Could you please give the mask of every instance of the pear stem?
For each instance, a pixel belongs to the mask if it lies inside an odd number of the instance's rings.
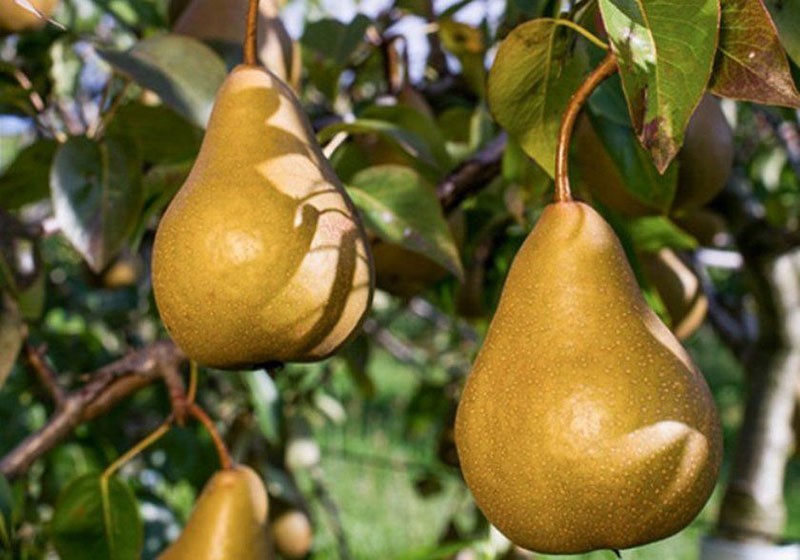
[[[169,431],[175,419],[174,414],[171,414],[159,427],[116,460],[110,466],[106,468],[102,474],[102,478],[106,480],[110,477],[125,464],[149,446],[154,443]]]
[[[192,401],[187,407],[188,413],[201,423],[205,428],[211,437],[216,448],[222,468],[226,470],[233,468],[233,460],[230,454],[213,422],[203,409]]]
[[[573,94],[563,116],[558,138],[555,171],[556,186],[555,191],[555,201],[559,203],[572,201],[568,172],[568,156],[571,137],[576,120],[582,108],[593,91],[607,78],[614,74],[618,69],[616,58],[613,53],[609,52],[602,62],[588,75],[586,79]]]
[[[244,50],[244,64],[254,66],[258,65],[257,51],[259,0],[250,0],[246,26],[246,31],[243,48]]]

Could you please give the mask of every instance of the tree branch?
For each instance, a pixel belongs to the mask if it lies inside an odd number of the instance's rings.
[[[506,146],[507,139],[505,133],[499,135],[469,159],[460,165],[439,183],[437,187],[437,195],[445,212],[448,213],[455,209],[466,198],[488,185],[500,172],[502,156]]]
[[[24,472],[34,461],[42,456],[70,434],[76,426],[106,412],[121,400],[140,388],[160,378],[162,369],[166,367],[173,367],[185,359],[183,354],[171,341],[160,341],[125,356],[86,376],[91,379],[82,387],[63,396],[62,405],[50,418],[44,427],[26,438],[0,460],[0,471],[7,477],[17,476]]]

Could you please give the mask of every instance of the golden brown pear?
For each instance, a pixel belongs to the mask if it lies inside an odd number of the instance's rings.
[[[276,549],[281,556],[290,560],[294,560],[306,557],[311,549],[313,541],[313,533],[310,521],[306,514],[298,510],[289,510],[279,516],[272,524],[272,533]]]
[[[14,0],[2,0],[0,3],[0,30],[11,32],[17,32],[26,30],[39,28],[45,25],[47,20],[16,4]],[[31,4],[41,12],[45,17],[50,17],[59,3],[59,0],[29,0]]]
[[[705,94],[689,122],[686,132],[684,144],[679,155],[679,171],[678,186],[672,206],[673,212],[690,211],[700,208],[712,200],[724,187],[731,173],[734,155],[732,131],[719,105],[719,101],[710,94]]]
[[[223,42],[239,45],[244,41],[249,0],[193,0],[180,15],[174,25],[174,32],[202,40]],[[258,54],[260,62],[282,80],[294,86],[298,84],[300,66],[295,53],[298,47],[294,44],[279,16],[279,6],[276,0],[261,0],[259,4],[259,21]]]
[[[272,557],[267,533],[268,496],[262,479],[249,467],[239,465],[216,473],[206,485],[196,503],[187,523],[178,539],[160,556],[158,560],[266,560]]]
[[[678,213],[695,210],[706,204],[721,191],[731,172],[733,160],[733,134],[717,101],[711,94],[706,94],[696,109],[686,129],[684,144],[677,157],[678,177],[675,194],[671,207],[671,212]],[[595,198],[610,208],[627,216],[636,217],[659,214],[659,209],[636,197],[625,185],[625,181],[588,119],[581,117],[575,129],[575,162],[588,189]],[[655,170],[654,166],[643,154],[642,159]]]
[[[170,334],[187,355],[202,364],[223,369],[236,369],[264,363],[317,361],[331,355],[355,333],[369,307],[373,284],[371,257],[364,232],[356,210],[317,144],[309,123],[291,89],[262,67],[241,65],[234,69],[220,88],[200,151],[190,174],[164,214],[157,231],[153,249],[152,278],[157,307]]]
[[[456,420],[456,440],[462,471],[477,503],[490,522],[516,544],[543,553],[570,554],[599,549],[624,549],[664,538],[683,528],[697,515],[711,493],[719,471],[722,449],[720,422],[708,387],[682,346],[645,303],[617,237],[601,216],[583,202],[549,204],[516,256],[507,278],[499,305],[461,397]]]
[[[673,250],[666,248],[654,253],[641,254],[640,260],[644,268],[647,278],[657,291],[671,319],[671,329],[677,338],[683,340],[688,338],[703,324],[708,308],[708,301],[702,289],[700,281],[693,271],[687,266]]]

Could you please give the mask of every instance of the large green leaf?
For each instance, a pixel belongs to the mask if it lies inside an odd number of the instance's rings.
[[[500,45],[488,78],[488,101],[492,112],[497,120],[520,144],[523,148],[550,176],[554,175],[557,140],[562,116],[572,93],[580,85],[588,66],[586,57],[579,55],[581,51],[571,49],[568,32],[553,19],[541,18],[523,24],[515,28]]]
[[[786,56],[771,18],[761,0],[730,0],[722,3],[722,24],[720,30],[720,41],[716,64],[710,87],[714,93],[726,97],[751,101],[769,105],[800,106],[800,97],[794,83]]]
[[[720,0],[694,0],[690,2],[675,2],[671,0],[599,0],[602,17],[614,52],[617,58],[625,94],[634,126],[645,148],[650,151],[658,169],[664,171],[677,153],[682,143],[686,126],[705,89],[711,74],[716,50],[720,17]]]
[[[138,560],[141,555],[144,533],[137,502],[130,488],[115,478],[108,479],[106,486],[98,472],[77,477],[63,489],[58,498],[52,520],[51,528],[54,546],[63,560]]]
[[[800,65],[800,0],[767,0],[767,6],[777,27],[781,41],[788,55],[796,64]]]
[[[354,202],[362,212],[367,226],[374,231],[385,241],[397,244],[426,256],[450,271],[459,278],[463,280],[463,269],[456,244],[442,211],[433,186],[412,169],[396,165],[384,165],[363,170],[353,177],[348,190]]]
[[[336,96],[336,92],[340,75],[349,62],[351,57],[362,42],[368,28],[372,23],[368,17],[359,13],[351,22],[347,23],[332,19],[322,19],[309,23],[306,27],[301,41],[303,48],[304,65],[312,82],[319,88],[328,99],[333,100]]]
[[[204,128],[208,120],[218,88],[225,78],[227,71],[223,60],[209,47],[197,40],[183,36],[166,34],[151,37],[139,42],[128,51],[118,51],[107,49],[97,49],[100,56],[113,66],[115,70],[129,77],[139,85],[155,92],[164,103],[195,124]]]
[[[49,175],[51,164],[57,148],[57,142],[49,140],[40,140],[22,150],[0,178],[0,207],[9,210],[15,210],[26,204],[33,203],[49,196]]]
[[[145,163],[154,165],[165,163],[173,163],[196,158],[202,138],[202,131],[175,112],[164,106],[148,106],[137,103],[129,103],[119,108],[109,128],[109,133],[128,134],[135,141]]]
[[[73,137],[61,146],[56,154],[51,172],[51,187],[55,215],[63,233],[81,254],[92,269],[99,272],[120,250],[134,227],[139,216],[143,201],[140,172],[141,166],[135,145],[123,138],[110,136],[97,142],[84,137]]]

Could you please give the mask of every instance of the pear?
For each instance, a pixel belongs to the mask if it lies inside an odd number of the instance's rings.
[[[724,187],[731,173],[734,160],[733,133],[719,105],[719,101],[710,94],[706,94],[696,109],[687,127],[684,144],[679,155],[679,167],[678,186],[672,206],[673,212],[688,212],[700,208],[712,200]]]
[[[206,41],[215,41],[225,44],[240,45],[245,37],[246,21],[249,4],[249,0],[193,0],[183,11],[177,19],[173,28],[174,32]],[[300,61],[298,48],[293,42],[279,16],[279,7],[276,0],[261,0],[259,4],[259,20],[258,53],[260,62],[282,80],[294,86],[299,82]]]
[[[308,362],[327,358],[354,335],[370,305],[374,280],[366,236],[355,209],[318,145],[308,121],[289,87],[263,67],[242,65],[234,68],[219,90],[200,152],[187,180],[171,202],[158,227],[153,247],[152,280],[156,303],[167,330],[187,355],[201,364],[222,369],[235,369],[279,362]]]
[[[47,20],[33,13],[29,10],[19,5],[13,0],[2,0],[0,3],[0,30],[11,32],[18,32],[26,30],[39,28],[45,25]],[[46,17],[50,17],[59,3],[59,0],[29,0],[32,5],[37,9]]]
[[[265,560],[271,557],[267,528],[268,497],[264,484],[259,476],[249,467],[239,465],[216,473],[205,486],[183,531],[177,540],[160,556],[158,560]]]
[[[275,547],[282,557],[292,560],[306,557],[311,549],[313,541],[313,532],[309,518],[304,512],[295,509],[286,511],[275,519],[271,526]]]
[[[671,319],[671,329],[677,338],[683,340],[687,339],[703,324],[708,308],[708,301],[703,291],[700,281],[696,275],[680,258],[673,250],[666,248],[654,253],[648,253],[640,256],[640,261],[643,265],[646,276],[658,293]]]
[[[678,180],[670,211],[679,214],[696,210],[712,200],[723,188],[732,170],[733,158],[733,135],[717,100],[707,93],[701,100],[687,126],[684,143],[676,159],[678,167]],[[591,195],[608,207],[627,216],[636,217],[659,214],[659,209],[636,197],[625,185],[625,180],[587,118],[581,118],[577,123],[574,134],[576,166],[581,170],[581,174]],[[637,157],[656,172],[654,166],[642,149],[639,155],[630,153],[630,157]]]
[[[667,537],[687,525],[701,509],[713,489],[719,471],[722,449],[720,422],[708,387],[681,345],[645,303],[620,244],[609,225],[590,207],[577,201],[548,205],[512,263],[497,310],[461,397],[455,424],[456,444],[464,477],[477,503],[490,522],[516,544],[538,552],[559,554],[580,553],[598,549],[624,549]]]

